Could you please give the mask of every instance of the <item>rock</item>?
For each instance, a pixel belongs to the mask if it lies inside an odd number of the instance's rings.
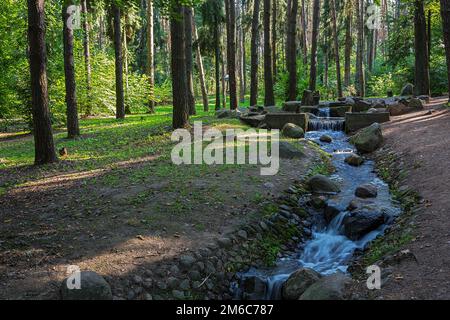
[[[302,97],[301,104],[302,102],[302,106],[315,106],[319,104],[320,97],[320,93],[317,91],[314,92],[310,90],[304,90]]]
[[[280,141],[279,144],[279,156],[284,159],[288,159],[301,158],[304,156],[303,152],[298,149],[291,144],[291,143],[284,141]]]
[[[346,298],[347,290],[352,284],[352,279],[344,274],[340,272],[332,275],[323,277],[313,284],[301,295],[300,300],[343,300]]]
[[[364,128],[360,130],[354,135],[350,138],[350,142],[355,145],[358,151],[362,153],[369,153],[374,151],[382,145],[383,139],[381,128],[380,124],[374,123],[368,127]]]
[[[179,269],[176,265],[172,265],[170,268],[170,273],[174,275],[178,274],[180,270]]]
[[[201,275],[200,272],[196,271],[197,270],[193,270],[189,272],[189,275],[188,273],[190,279],[194,281],[197,281],[201,279]]]
[[[338,185],[333,181],[329,178],[323,175],[317,174],[308,179],[306,183],[310,190],[314,192],[323,193],[336,193],[340,191],[340,189]]]
[[[355,112],[364,112],[368,110],[372,107],[372,103],[371,102],[366,100],[359,99],[355,101],[355,105],[352,107],[352,111]]]
[[[246,240],[248,236],[247,232],[244,230],[239,230],[237,233],[238,236],[243,239]]]
[[[252,276],[251,276],[243,278],[241,283],[241,287],[243,291],[243,295],[242,298],[246,300],[260,300],[264,298],[266,292],[267,286],[266,282],[259,278],[260,277]]]
[[[411,109],[406,105],[402,102],[395,102],[388,104],[386,109],[390,114],[392,116],[396,116],[405,114],[411,111],[413,109]]]
[[[270,182],[267,182],[263,184],[264,188],[269,189],[274,189],[275,187],[275,185],[274,184]]]
[[[221,109],[220,109],[215,112],[217,118],[237,118],[241,112],[237,110]]]
[[[191,268],[195,261],[196,261],[195,258],[190,255],[182,255],[180,258],[180,262],[181,266],[187,269]]]
[[[412,83],[407,83],[402,89],[400,95],[401,96],[412,96],[414,91],[414,85],[410,84]]]
[[[301,268],[290,275],[286,282],[282,285],[282,298],[286,300],[298,300],[303,293],[313,284],[318,281],[322,277],[319,273],[311,269],[305,268]]]
[[[179,284],[179,280],[177,278],[173,277],[168,277],[166,281],[167,281],[167,284],[169,288],[173,289],[177,288]]]
[[[322,142],[331,143],[332,141],[333,140],[331,136],[324,134],[326,135],[323,135],[318,139]]]
[[[324,211],[324,217],[327,223],[330,223],[341,211],[335,203],[331,202],[329,203],[328,203]]]
[[[325,197],[321,196],[312,196],[309,202],[309,203],[313,208],[317,209],[321,209],[326,207],[326,204]]]
[[[412,108],[416,110],[423,110],[424,108],[423,104],[421,100],[417,98],[412,98],[409,100],[408,107]]]
[[[366,112],[369,113],[377,113],[378,111],[379,110],[375,108],[371,108]]]
[[[140,285],[138,284],[142,284],[143,280],[142,277],[138,276],[140,275],[135,275],[133,278],[134,283]]]
[[[189,290],[190,288],[190,283],[188,279],[186,279],[180,282],[182,283],[179,284],[179,288],[184,291]]]
[[[356,198],[352,200],[351,200],[347,207],[348,212],[349,211],[352,211],[356,209],[363,208],[361,207],[373,205],[373,202],[370,200],[360,198]]]
[[[185,298],[184,292],[179,290],[172,290],[172,295],[175,299],[180,300],[184,300]]]
[[[265,115],[261,115],[247,116],[242,115],[238,118],[244,123],[253,127],[260,127],[261,125],[264,121],[266,116]]]
[[[392,90],[388,90],[387,93],[387,97],[393,97],[393,91]]]
[[[353,153],[346,157],[344,161],[348,164],[354,166],[360,166],[364,161],[364,159],[360,156]]]
[[[377,195],[377,187],[372,184],[363,184],[365,185],[361,185],[356,188],[355,193],[356,196],[362,198],[375,198]]]
[[[80,278],[80,289],[68,289],[72,285],[76,285],[76,278],[73,283],[71,277],[64,280],[61,285],[60,290],[61,298],[64,300],[112,300],[113,296],[111,290],[111,288],[104,278],[95,272],[91,271],[83,271],[79,273]],[[78,275],[74,274],[74,278]],[[69,280],[69,283],[66,282]]]
[[[217,240],[219,247],[224,248],[229,248],[232,244],[232,242],[230,238],[220,238]]]
[[[352,240],[357,240],[366,234],[376,229],[382,225],[385,221],[385,214],[381,211],[376,208],[370,207],[363,207],[363,208],[355,210],[346,215],[343,221],[344,228],[344,232],[347,237]]]
[[[275,106],[265,106],[263,109],[263,113],[278,113],[282,111],[277,107]]]
[[[282,135],[286,137],[291,138],[297,139],[304,138],[304,131],[301,127],[296,125],[292,123],[289,123],[285,124],[281,131]]]
[[[291,112],[298,113],[301,106],[301,102],[299,101],[287,101],[282,104],[282,110],[286,112]]]

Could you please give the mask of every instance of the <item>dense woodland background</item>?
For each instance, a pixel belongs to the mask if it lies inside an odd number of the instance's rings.
[[[205,110],[258,104],[273,105],[282,101],[300,99],[304,89],[319,90],[323,99],[333,99],[345,95],[384,96],[389,90],[397,94],[405,83],[415,83],[417,94],[442,95],[449,92],[442,17],[448,16],[448,0],[423,0],[142,0],[58,1],[54,0],[4,0],[0,14],[0,119],[26,119],[36,129],[38,120],[30,121],[48,108],[52,126],[68,126],[70,138],[78,136],[77,117],[111,115],[121,118],[126,114],[152,112],[161,105],[174,105],[173,128],[187,126],[189,114],[195,113],[195,103],[202,104]],[[83,8],[81,28],[72,31],[62,22],[68,20],[67,7],[73,3]],[[374,16],[371,8],[374,4],[379,7],[381,19],[378,28],[367,28]],[[39,81],[40,77],[48,78],[48,86]],[[41,100],[37,99],[36,91],[42,94]]]

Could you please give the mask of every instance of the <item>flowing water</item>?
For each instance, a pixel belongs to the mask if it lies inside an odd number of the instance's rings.
[[[349,166],[344,160],[346,156],[355,151],[344,132],[330,129],[329,122],[336,121],[329,118],[329,110],[321,110],[320,116],[325,118],[315,120],[323,122],[321,127],[318,123],[315,131],[306,132],[306,138],[315,141],[326,151],[332,155],[332,162],[337,171],[330,177],[341,185],[341,190],[338,194],[330,196],[328,202],[339,208],[341,212],[328,225],[323,221],[312,226],[312,236],[294,256],[279,259],[275,267],[271,269],[251,269],[239,275],[241,281],[251,277],[256,277],[265,283],[266,288],[264,294],[256,298],[265,299],[281,299],[281,286],[294,271],[301,267],[311,268],[324,275],[332,274],[338,271],[346,272],[349,261],[357,249],[362,249],[371,241],[383,232],[386,227],[386,224],[367,234],[357,241],[352,241],[343,234],[343,220],[347,213],[346,209],[350,201],[355,198],[354,194],[356,187],[362,184],[371,183],[377,186],[378,192],[377,197],[373,199],[373,203],[390,217],[395,217],[400,213],[400,209],[392,201],[387,184],[378,178],[374,170],[374,161],[367,160],[359,167]],[[333,138],[332,143],[323,143],[319,139],[325,133]],[[335,123],[331,128],[336,128],[340,126]]]

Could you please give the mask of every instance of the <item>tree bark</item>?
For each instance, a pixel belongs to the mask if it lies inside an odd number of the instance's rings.
[[[305,0],[302,0],[301,14],[302,28],[302,47],[303,59],[303,63],[306,67],[307,64],[308,54],[308,49],[307,30],[307,20],[305,8]]]
[[[227,18],[227,64],[229,79],[230,103],[230,109],[232,110],[237,109],[238,104],[237,97],[237,91],[236,68],[236,21],[235,4],[235,0],[226,0],[225,2],[228,20]]]
[[[187,107],[190,115],[196,115],[195,101],[193,79],[193,52],[192,29],[192,21],[193,23],[192,14],[192,8],[188,7],[184,7],[184,12],[185,39],[186,68],[187,90]]]
[[[259,58],[258,54],[259,40],[259,24],[260,4],[260,0],[254,0],[251,37],[251,58],[250,91],[250,106],[254,106],[257,104],[258,92],[258,74]]]
[[[155,84],[154,53],[154,19],[153,0],[147,0],[147,74],[149,83],[150,91],[150,97],[148,106],[149,108],[149,113],[155,113],[154,88]]]
[[[73,49],[73,30],[69,28],[67,22],[71,14],[67,12],[70,5],[73,5],[72,1],[66,1],[62,9],[63,31],[64,59],[65,83],[66,95],[65,99],[67,108],[66,110],[68,138],[71,139],[78,137],[80,134],[78,119],[75,73]]]
[[[450,95],[450,0],[440,0],[441,8],[441,13],[443,29],[443,33],[445,48],[445,50],[447,65],[448,87],[448,91]],[[450,96],[449,98],[449,103],[450,101]]]
[[[173,129],[184,128],[188,126],[188,113],[189,113],[187,101],[187,87],[186,64],[184,21],[183,7],[178,0],[173,5],[173,12],[170,21],[171,45],[171,65],[172,81],[173,103],[173,122],[172,120]]]
[[[430,95],[430,86],[428,54],[427,36],[426,25],[426,20],[424,10],[424,0],[415,0],[415,21],[414,25],[415,35],[415,91],[416,95]]]
[[[432,37],[432,27],[431,23],[432,19],[432,12],[429,8],[428,13],[428,18],[427,29],[427,33],[428,39],[427,37],[428,51],[428,59],[430,62],[431,57],[431,53]]]
[[[115,66],[116,88],[116,119],[123,119],[125,116],[124,96],[123,79],[123,53],[122,44],[121,25],[120,21],[121,15],[121,11],[119,7],[115,4],[113,4],[114,36],[115,60]]]
[[[343,96],[342,88],[341,75],[340,59],[339,48],[339,43],[337,31],[337,24],[336,5],[336,1],[334,0],[330,0],[331,12],[332,24],[332,28],[334,43],[335,58],[336,70],[337,88],[338,96],[339,98]]]
[[[131,114],[131,111],[128,99],[129,85],[129,81],[128,74],[129,70],[128,53],[128,47],[127,30],[126,25],[127,27],[127,18],[126,14],[124,18],[123,35],[123,48],[124,66],[125,88],[124,94],[125,108],[125,114]]]
[[[351,74],[351,56],[353,44],[352,43],[352,25],[353,11],[352,0],[347,0],[346,8],[347,12],[345,23],[346,32],[345,37],[345,55],[344,78],[344,84],[347,88],[350,84]]]
[[[200,47],[198,43],[198,36],[196,27],[195,22],[194,15],[193,13],[192,23],[193,41],[195,45],[196,59],[197,66],[199,74],[200,83],[202,96],[203,108],[204,111],[209,111],[209,103],[206,84],[204,69],[201,52]]]
[[[357,46],[356,67],[355,79],[356,85],[357,95],[364,97],[365,95],[365,82],[364,59],[364,0],[356,0],[355,4],[356,8],[356,14],[358,23],[357,24],[358,29],[357,36]]]
[[[265,93],[264,106],[271,106],[275,105],[275,100],[273,90],[273,81],[272,58],[272,51],[270,38],[271,36],[271,23],[270,25],[271,17],[271,0],[264,0],[264,19],[263,23],[264,27],[264,67]]]
[[[215,53],[215,81],[216,91],[215,108],[216,110],[220,109],[221,100],[220,83],[221,79],[220,78],[221,59],[220,48],[220,43],[219,28],[218,21],[216,21],[214,27],[214,31]]]
[[[92,115],[91,94],[92,89],[91,82],[91,70],[90,53],[90,49],[89,45],[90,41],[89,34],[90,29],[89,25],[88,16],[88,10],[86,0],[82,0],[81,3],[82,8],[82,12],[84,16],[83,23],[83,46],[85,65],[86,88],[87,94],[87,98],[86,115]]]
[[[296,55],[297,51],[296,44],[297,18],[298,4],[298,0],[291,0],[291,7],[288,13],[288,25],[286,41],[286,53],[287,62],[286,60],[287,70],[289,75],[288,88],[288,92],[287,97],[288,101],[293,101],[297,100],[297,70]]]
[[[28,33],[29,55],[29,60],[31,80],[32,107],[34,140],[35,144],[35,164],[40,165],[57,161],[53,138],[49,107],[48,88],[46,65],[47,57],[45,38],[45,23],[44,0],[28,0]]]
[[[276,47],[277,39],[277,34],[276,25],[277,19],[276,21],[277,15],[277,0],[273,0],[272,5],[272,39],[271,37],[272,45],[272,63],[273,77],[276,78],[277,76],[277,45]]]
[[[317,72],[317,54],[318,38],[320,18],[320,0],[313,0],[313,20],[311,46],[311,52],[310,75],[309,88],[312,92],[316,90]]]

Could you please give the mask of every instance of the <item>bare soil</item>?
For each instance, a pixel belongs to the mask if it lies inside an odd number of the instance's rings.
[[[412,240],[398,250],[410,250],[417,259],[402,259],[400,263],[390,266],[388,281],[382,285],[381,289],[371,293],[372,297],[379,299],[450,299],[450,166],[450,109],[442,107],[449,98],[433,98],[426,106],[426,110],[405,115],[393,117],[392,121],[383,125],[383,131],[386,146],[395,151],[404,167],[408,172],[406,179],[406,184],[418,192],[422,198],[423,209],[412,217],[408,227],[412,227]]]

